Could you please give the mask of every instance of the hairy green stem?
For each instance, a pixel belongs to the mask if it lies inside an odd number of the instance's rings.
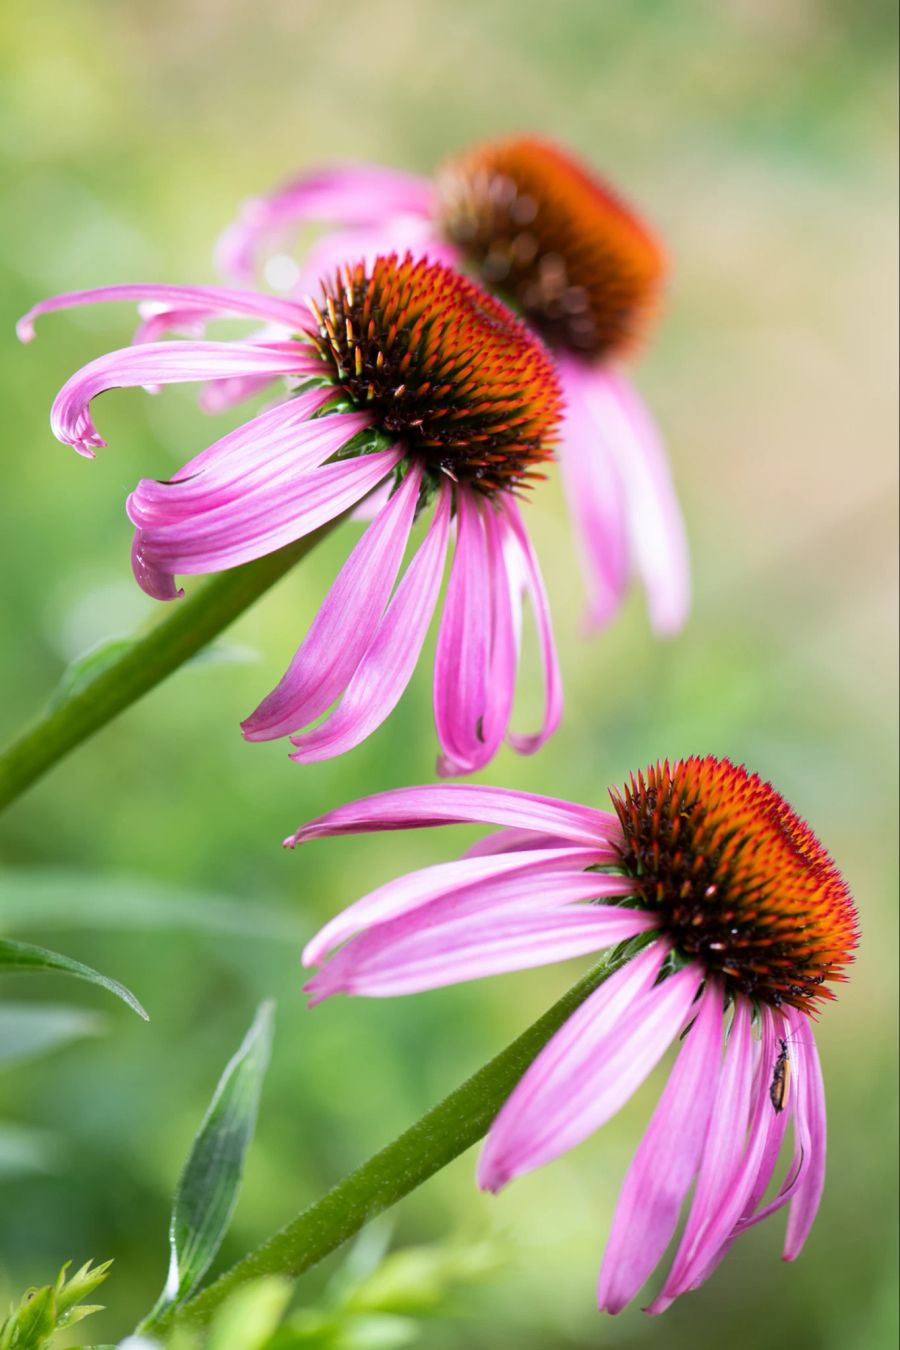
[[[176,1324],[204,1324],[232,1292],[249,1280],[271,1274],[298,1277],[358,1232],[365,1223],[403,1198],[482,1138],[508,1095],[545,1044],[589,994],[625,962],[625,956],[601,962],[510,1045],[395,1140],[356,1169],[301,1214],[206,1288],[179,1306],[162,1313],[153,1325],[145,1324],[145,1329],[158,1335]]]
[[[0,755],[0,809],[12,802],[60,760],[169,675],[225,629],[259,597],[301,559],[335,526],[336,520],[280,550],[252,562],[217,575],[180,600],[171,602],[163,619],[138,638],[91,679],[40,718]]]

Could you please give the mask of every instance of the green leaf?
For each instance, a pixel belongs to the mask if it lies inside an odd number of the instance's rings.
[[[101,641],[68,665],[47,704],[47,712],[55,710],[89,686],[95,678],[108,669],[134,645],[135,638],[127,636],[120,636]]]
[[[0,1067],[49,1052],[83,1037],[100,1034],[105,1025],[104,1019],[93,1012],[62,1005],[8,1002],[0,1003]]]
[[[137,1330],[152,1330],[155,1319],[168,1307],[188,1297],[198,1285],[218,1251],[237,1200],[246,1151],[254,1130],[262,1084],[270,1054],[274,1005],[270,1000],[261,1005],[242,1045],[226,1067],[193,1144],[177,1188],[170,1226],[170,1265],[165,1287],[153,1311]]]
[[[212,1324],[206,1350],[259,1350],[264,1350],[279,1324],[292,1294],[292,1281],[280,1276],[266,1276],[250,1283],[235,1292],[218,1313]]]
[[[10,971],[56,971],[84,980],[104,988],[122,1000],[145,1020],[149,1021],[148,1015],[136,997],[122,984],[103,975],[84,964],[66,956],[26,943],[0,939],[0,974]]]
[[[70,1263],[68,1262],[61,1268],[55,1284],[27,1290],[17,1307],[13,1307],[8,1318],[0,1326],[0,1350],[49,1350],[56,1331],[75,1324],[94,1313],[102,1310],[102,1305],[82,1305],[78,1300],[90,1293],[106,1278],[111,1262],[93,1268],[89,1261],[69,1280],[65,1279]]]

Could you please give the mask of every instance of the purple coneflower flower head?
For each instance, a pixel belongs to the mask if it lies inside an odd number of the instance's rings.
[[[176,576],[233,568],[287,545],[376,494],[377,511],[337,578],[282,680],[243,725],[246,738],[259,741],[293,733],[294,759],[304,762],[330,758],[360,743],[388,716],[411,678],[438,600],[454,520],[455,549],[438,635],[434,677],[434,709],[444,774],[471,772],[489,762],[505,736],[522,753],[532,753],[554,732],[561,714],[560,681],[543,581],[518,505],[552,454],[562,408],[554,364],[524,324],[475,284],[439,264],[393,254],[335,272],[317,304],[213,288],[127,286],[61,296],[38,305],[19,325],[26,341],[37,313],[103,299],[130,299],[166,308],[146,315],[137,345],[99,357],[66,383],[53,405],[51,423],[58,438],[89,457],[103,444],[91,420],[90,401],[106,388],[190,381],[238,382],[287,377],[294,393],[202,451],[168,481],[141,480],[126,504],[135,531],[132,558],[136,579],[156,599],[176,598]],[[527,596],[535,609],[545,681],[543,723],[533,735],[508,733],[519,656],[522,605]],[[200,333],[207,318],[257,318],[276,328],[242,341],[152,340],[173,323]],[[400,577],[414,521],[429,508],[428,530]]]
[[[340,913],[307,945],[303,963],[321,967],[306,986],[314,1002],[338,992],[379,997],[413,992],[616,947],[616,970],[580,1005],[532,1063],[495,1118],[480,1158],[477,1181],[489,1192],[560,1155],[598,1129],[622,1107],[673,1044],[679,1047],[666,1086],[624,1181],[600,1271],[599,1307],[615,1314],[637,1295],[674,1237],[690,1188],[694,1188],[673,1263],[648,1311],[657,1313],[705,1281],[741,1233],[789,1205],[784,1257],[792,1261],[801,1250],[818,1208],[825,1169],[825,1104],[811,1017],[843,973],[857,942],[856,910],[836,866],[814,835],[770,785],[726,760],[696,757],[651,768],[611,794],[613,813],[522,792],[456,785],[401,789],[341,807],[301,828],[288,845],[322,836],[487,821],[502,826],[461,858],[389,882]],[[794,1143],[784,1177],[768,1198],[789,1121]]]
[[[635,571],[645,583],[652,626],[663,635],[681,628],[689,606],[689,569],[684,527],[662,445],[652,420],[619,366],[644,334],[659,303],[666,265],[660,242],[629,205],[572,155],[542,138],[514,137],[480,144],[444,163],[433,181],[371,165],[347,164],[314,170],[265,198],[252,199],[219,243],[219,261],[224,273],[243,283],[253,278],[258,257],[301,221],[320,220],[338,227],[314,245],[299,275],[304,286],[337,256],[354,256],[406,245],[474,273],[486,287],[512,302],[553,351],[564,387],[567,409],[559,457],[589,597],[588,621],[599,628],[613,616]]]

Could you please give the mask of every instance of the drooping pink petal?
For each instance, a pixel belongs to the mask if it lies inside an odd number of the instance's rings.
[[[512,828],[497,830],[477,841],[464,852],[463,857],[485,857],[500,854],[547,848],[558,848],[567,842],[559,836]],[[614,850],[608,849],[605,861],[614,862],[619,857]]]
[[[136,530],[132,541],[131,560],[133,573],[141,589],[152,598],[162,601],[167,601],[179,598],[184,594],[183,589],[177,587],[174,578],[170,573],[162,571],[147,562],[142,553],[142,535],[140,530]]]
[[[674,1299],[691,1287],[694,1280],[709,1263],[738,1220],[749,1189],[739,1190],[736,1183],[741,1175],[751,1107],[754,1072],[754,1049],[749,1001],[742,998],[737,1000],[690,1212],[674,1262],[660,1293],[646,1311],[655,1314],[664,1311]]]
[[[238,404],[254,397],[272,385],[274,379],[267,375],[247,375],[230,377],[209,381],[201,389],[198,396],[198,404],[203,412],[213,415],[227,411]]]
[[[305,947],[302,959],[305,966],[318,964],[343,941],[371,926],[388,922],[415,911],[444,895],[456,896],[462,889],[511,877],[524,880],[540,894],[539,876],[545,871],[581,874],[586,868],[597,864],[598,855],[595,849],[570,846],[482,859],[462,859],[421,869],[390,881],[347,907],[327,923]],[[591,873],[587,898],[629,894],[632,888],[626,878]]]
[[[438,739],[445,756],[445,772],[469,772],[479,766],[489,675],[491,624],[489,600],[491,588],[487,539],[481,509],[474,493],[462,490],[457,494],[456,545],[440,623],[434,666],[434,716]]]
[[[641,1083],[682,1028],[702,978],[699,968],[687,967],[651,988],[668,948],[663,941],[656,941],[604,984],[581,1005],[539,1055],[502,1108],[492,1126],[479,1163],[478,1182],[483,1189],[498,1190],[512,1178],[552,1160],[586,1138],[615,1114]]]
[[[584,390],[593,378],[593,366],[574,356],[558,355],[557,360],[566,400],[566,411],[560,448],[557,453],[563,485],[575,529],[575,540],[581,560],[588,596],[588,623],[594,627],[602,627],[610,620],[620,604],[628,582],[629,555],[624,494],[618,470],[609,453]]]
[[[800,1253],[817,1214],[824,1185],[826,1161],[826,1105],[820,1062],[809,1018],[791,1009],[789,1015],[796,1051],[795,1135],[795,1165],[806,1164],[790,1204],[783,1256],[786,1261],[793,1261]]]
[[[268,197],[256,197],[245,202],[238,218],[220,237],[216,251],[217,264],[223,274],[245,282],[253,277],[258,252],[288,228],[307,220],[354,225],[376,223],[388,215],[407,214],[428,216],[432,211],[433,191],[431,183],[425,178],[368,164],[345,163],[322,167],[288,183]]]
[[[340,703],[324,722],[311,731],[290,737],[297,748],[291,756],[296,762],[314,762],[332,757],[356,746],[380,725],[394,708],[408,684],[422,648],[439,593],[444,569],[451,510],[450,491],[445,489],[438,494],[434,518],[425,539],[409,565],[379,623],[371,645],[357,667]]]
[[[550,964],[603,949],[654,927],[656,920],[646,913],[620,907],[570,903],[590,895],[589,874],[549,874],[541,876],[541,900],[535,903],[532,884],[519,877],[505,883],[479,889],[476,904],[466,904],[466,893],[437,901],[416,915],[370,929],[343,947],[305,987],[315,1002],[336,992],[381,997],[413,993],[483,977]]]
[[[310,331],[314,321],[306,305],[300,301],[247,290],[238,290],[214,286],[200,287],[154,284],[133,284],[103,287],[60,294],[38,303],[17,323],[17,335],[22,342],[30,342],[34,336],[34,320],[41,315],[86,305],[113,301],[150,302],[162,304],[177,312],[184,323],[192,315],[195,320],[213,318],[256,318],[276,323],[289,332]],[[162,322],[157,318],[156,327]]]
[[[284,841],[286,846],[293,847],[310,839],[381,831],[422,828],[459,823],[488,823],[552,834],[579,844],[597,847],[621,841],[621,828],[615,815],[575,803],[514,790],[461,784],[440,784],[431,786],[402,788],[373,795],[341,806],[309,822]]]
[[[303,344],[295,342],[260,345],[232,342],[205,342],[173,341],[120,349],[101,356],[84,367],[66,382],[54,401],[51,413],[51,427],[56,437],[87,457],[93,457],[94,450],[105,445],[93,424],[89,410],[92,399],[108,389],[219,379],[231,375],[321,374],[322,364]]]
[[[267,410],[200,452],[169,480],[142,479],[127,500],[126,510],[133,523],[141,527],[167,523],[197,515],[241,497],[260,483],[269,482],[285,470],[298,475],[318,466],[368,423],[367,417],[356,414],[334,414],[311,420],[309,416],[333,395],[333,390],[316,388]]]
[[[667,460],[657,432],[647,412],[623,376],[604,368],[595,369],[585,393],[607,453],[612,457],[624,489],[629,531],[636,565],[646,587],[650,616],[654,629],[663,635],[677,632],[683,625],[690,605],[690,578],[686,535]]]
[[[598,1287],[598,1307],[615,1315],[635,1296],[662,1257],[676,1227],[681,1207],[697,1169],[713,1104],[722,1052],[723,1016],[723,990],[715,981],[709,981],[699,1004],[695,1020],[686,1037],[661,1098],[624,1181],[603,1260]]]
[[[393,498],[387,503],[351,553],[322,604],[307,635],[277,687],[241,725],[247,740],[264,740],[290,733],[321,716],[344,689],[370,645],[394,585],[412,526],[422,475],[422,465],[414,463]]]
[[[501,518],[509,527],[506,533],[507,564],[510,569],[513,590],[518,582],[530,598],[537,626],[545,688],[545,710],[540,731],[531,735],[510,734],[509,742],[519,753],[530,754],[539,749],[558,728],[563,708],[562,683],[554,641],[549,606],[538,562],[532,544],[522,521],[517,502],[510,494],[503,494],[500,503]]]
[[[393,449],[324,465],[290,482],[278,482],[205,512],[171,524],[142,527],[141,552],[149,565],[173,575],[200,574],[234,567],[274,551],[306,535],[350,508],[403,458],[402,448]]]

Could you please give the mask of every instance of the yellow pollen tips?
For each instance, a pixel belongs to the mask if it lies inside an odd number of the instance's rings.
[[[512,300],[551,344],[602,359],[628,349],[641,334],[658,303],[666,263],[661,245],[637,215],[587,167],[552,143],[531,136],[483,143],[447,161],[438,177],[439,210],[444,231],[478,270],[484,283]]]
[[[726,759],[692,757],[681,762],[658,764],[632,777],[627,787],[610,794],[623,829],[622,861],[644,903],[658,912],[677,948],[724,978],[732,989],[775,1007],[787,1004],[809,1013],[819,1000],[834,997],[827,984],[842,980],[858,939],[856,909],[838,869],[812,831],[769,784]],[[787,1094],[787,1056],[780,1064]]]

